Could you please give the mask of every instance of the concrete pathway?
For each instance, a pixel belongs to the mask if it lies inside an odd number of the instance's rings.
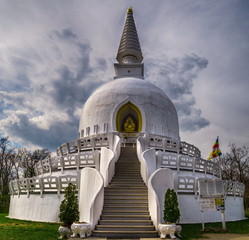
[[[203,237],[208,240],[249,240],[249,234],[230,234],[226,233],[228,234],[203,234]],[[139,239],[111,239],[114,240],[162,240],[159,238],[141,238]],[[91,237],[87,238],[84,238],[84,240],[107,240],[107,238],[98,238]],[[80,238],[69,238],[69,240],[83,240]],[[197,239],[200,240],[204,238],[202,238]],[[196,239],[191,239],[194,240],[198,240]],[[171,238],[166,238],[169,239]]]

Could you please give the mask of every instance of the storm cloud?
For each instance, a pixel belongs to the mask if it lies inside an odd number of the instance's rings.
[[[202,114],[201,109],[197,109],[195,97],[193,95],[193,90],[194,82],[198,80],[198,75],[203,69],[207,68],[208,64],[208,60],[195,54],[190,54],[192,55],[187,55],[182,58],[169,59],[165,56],[155,59],[149,59],[145,62],[148,70],[146,72],[147,78],[153,82],[159,87],[165,91],[175,105],[178,113],[180,125],[180,129],[183,131],[197,131],[208,126],[209,125],[209,121],[200,115]]]
[[[217,0],[204,1],[188,0],[171,1],[158,0],[156,5],[153,0],[119,1],[107,0],[101,4],[98,0],[51,1],[47,0],[20,1],[16,0],[8,1],[1,1],[0,16],[1,25],[0,30],[0,136],[8,136],[21,147],[46,147],[52,150],[61,143],[77,137],[79,119],[82,106],[94,89],[113,78],[114,74],[113,66],[122,31],[126,10],[131,3],[144,58],[145,80],[151,81],[166,92],[177,108],[179,119],[181,140],[196,145],[207,156],[217,135],[219,135],[221,150],[226,151],[228,144],[233,142],[239,145],[249,145],[248,119],[249,59],[249,23],[248,19],[249,1]]]

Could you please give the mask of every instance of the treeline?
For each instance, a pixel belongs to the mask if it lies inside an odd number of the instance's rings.
[[[22,178],[27,178],[35,176],[35,165],[37,162],[42,160],[51,154],[47,149],[39,149],[32,151],[30,151],[24,148],[16,148],[12,147],[8,137],[0,138],[0,212],[6,211],[9,201],[9,189],[8,185],[10,180]]]
[[[234,144],[234,143],[229,145],[229,152],[224,154],[220,159],[221,160],[222,178],[222,179],[227,180],[239,181],[245,185],[245,191],[244,198],[245,208],[249,210],[249,148],[245,146],[239,147]]]

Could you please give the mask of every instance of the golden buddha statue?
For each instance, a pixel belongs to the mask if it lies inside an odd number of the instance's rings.
[[[124,124],[124,128],[125,132],[134,132],[135,130],[135,124],[132,118],[130,117],[128,117],[125,122]]]

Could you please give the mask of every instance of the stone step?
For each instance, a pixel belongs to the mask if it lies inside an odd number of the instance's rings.
[[[133,200],[135,199],[129,200],[123,200],[123,201],[120,199],[113,199],[109,200],[105,200],[104,205],[105,206],[123,206],[125,202],[126,207],[127,206],[148,206],[148,200],[142,199],[144,200]]]
[[[93,236],[96,237],[116,238],[126,238],[128,239],[133,238],[154,238],[158,237],[158,235],[157,231],[104,231],[94,230],[93,232]]]
[[[116,168],[115,173],[117,175],[126,173],[131,175],[138,174],[140,175],[140,169],[136,170],[138,169],[130,168],[132,169],[126,168]]]
[[[119,190],[131,190],[136,191],[143,190],[147,191],[147,187],[145,185],[137,186],[122,187],[116,186],[112,186],[112,187],[109,185],[104,189],[108,190],[106,189]]]
[[[107,205],[109,206],[104,206],[103,210],[110,210],[121,211],[125,210],[130,211],[138,210],[141,211],[148,211],[148,207],[147,205],[143,206],[137,205],[139,206],[119,206]]]
[[[138,184],[136,183],[137,184],[133,183],[128,184],[126,183],[111,183],[109,186],[110,188],[115,187],[124,187],[128,188],[134,186],[139,187],[143,187],[146,185],[143,183]]]
[[[146,201],[148,200],[148,196],[147,195],[145,196],[132,196],[126,195],[128,196],[124,195],[111,195],[109,196],[105,196],[104,199],[107,200],[122,200],[122,198],[124,202],[127,201],[143,200],[147,200]]]
[[[105,194],[112,193],[125,193],[130,194],[134,193],[143,194],[148,194],[148,191],[145,189],[135,189],[121,188],[123,189],[117,188],[107,188],[109,189],[105,189]]]
[[[146,193],[141,193],[133,192],[135,193],[120,192],[107,192],[106,191],[105,196],[117,196],[132,197],[144,197],[146,196],[147,198],[148,194]]]
[[[102,216],[107,215],[149,215],[149,211],[147,210],[148,211],[140,210],[103,210],[102,215]]]
[[[123,169],[119,171],[116,171],[114,176],[127,176],[140,177],[141,179],[141,175],[140,171],[134,172],[136,171],[126,170]]]
[[[113,183],[123,183],[132,184],[137,183],[135,184],[142,183],[143,184],[144,183],[143,180],[139,180],[129,179],[130,180],[122,179],[114,179],[110,182]]]
[[[148,225],[152,225],[153,227],[153,224],[151,220],[99,220],[99,225],[116,225],[131,226],[135,226],[133,225],[139,226],[139,225],[143,226]]]
[[[135,215],[129,214],[131,215],[126,214],[124,215],[118,214],[120,215],[101,215],[100,219],[103,220],[151,220],[151,219],[150,215]]]
[[[117,186],[122,187],[133,187],[131,186],[137,187],[141,187],[146,186],[145,184],[141,182],[142,183],[133,183],[119,182],[113,182],[115,183],[111,183],[110,182],[109,187],[115,187],[113,186],[119,187]]]
[[[117,162],[115,165],[115,169],[121,169],[122,167],[133,170],[140,170],[140,164],[129,162],[131,163],[126,162],[122,163]]]
[[[125,176],[138,177],[142,178],[141,175],[140,171],[138,172],[126,171],[122,170],[121,172],[116,172],[114,176],[114,177],[119,176]]]
[[[138,226],[134,225],[133,226],[121,225],[97,225],[96,228],[96,230],[103,231],[151,231],[155,230],[155,227],[152,225],[147,225],[143,226],[143,225]]]
[[[113,198],[114,197],[127,199],[131,198],[132,199],[136,198],[140,199],[138,198],[144,199],[148,198],[148,193],[140,193],[132,192],[134,193],[120,192],[106,192],[104,196],[106,197],[105,199]]]

